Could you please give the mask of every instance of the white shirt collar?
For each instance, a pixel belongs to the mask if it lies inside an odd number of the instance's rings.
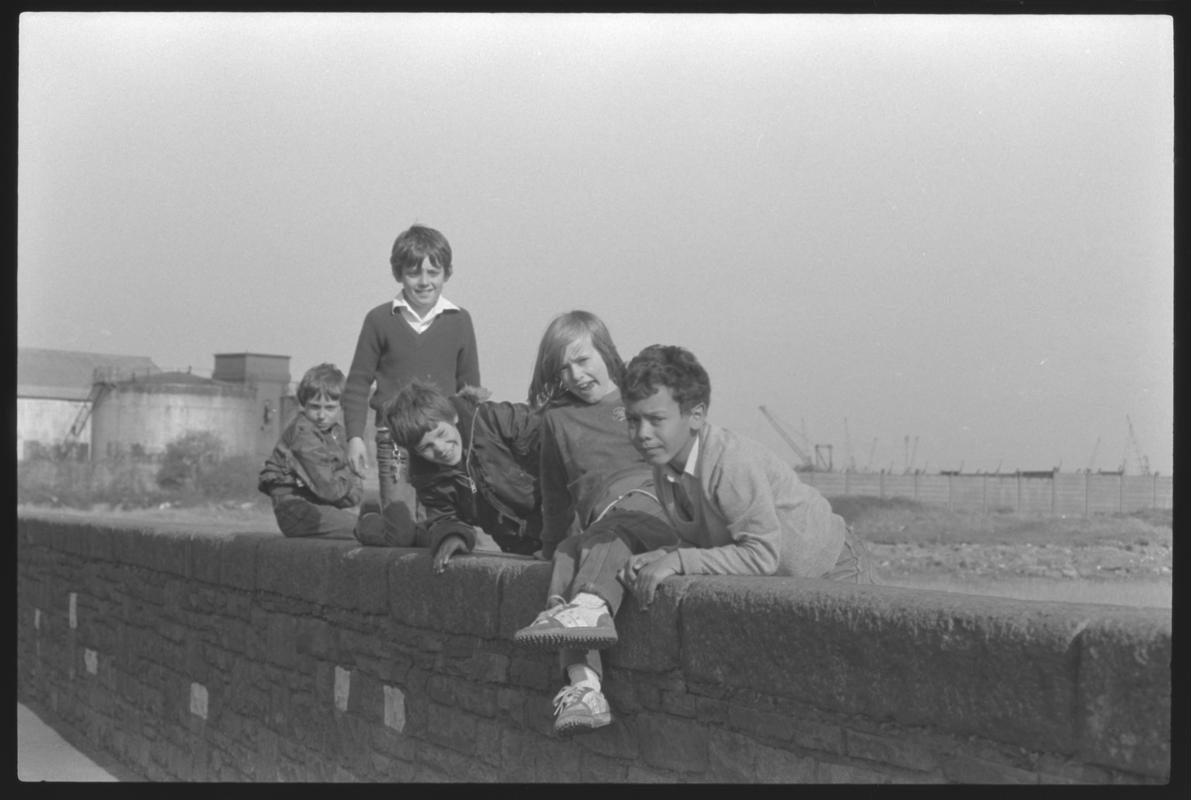
[[[694,437],[691,449],[687,457],[682,474],[695,477],[699,456],[701,432]],[[676,474],[672,467],[666,471],[666,477],[672,481],[677,481],[680,476]]]
[[[458,306],[440,294],[434,306],[427,312],[425,316],[419,316],[406,299],[403,290],[392,300],[392,310],[395,314],[404,309],[416,319],[423,321],[431,320],[439,314],[446,310],[458,310]]]

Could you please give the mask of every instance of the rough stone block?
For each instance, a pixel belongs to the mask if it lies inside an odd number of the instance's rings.
[[[366,614],[386,614],[389,608],[388,585],[390,566],[400,551],[390,548],[360,546],[338,552],[340,557],[329,564],[330,573],[328,583],[327,603],[335,607]]]
[[[499,591],[500,609],[499,626],[495,637],[508,642],[517,630],[531,623],[545,607],[552,565],[545,562],[523,559],[506,559],[501,574]]]
[[[708,772],[707,779],[714,782],[751,783],[756,780],[756,744],[752,739],[741,734],[713,727],[709,732],[708,747]]]
[[[473,716],[453,707],[431,702],[428,711],[428,727],[427,732],[431,741],[471,756],[476,752],[477,720]]]
[[[353,545],[348,541],[313,538],[303,539],[280,538],[265,538],[260,544],[257,555],[256,586],[258,590],[296,598],[317,605],[325,604],[328,600],[331,575],[343,552]]]
[[[817,764],[815,782],[829,784],[879,784],[893,782],[888,772],[854,764],[827,762],[821,762]]]
[[[393,560],[390,565],[389,586],[390,613],[397,622],[418,628],[494,639],[498,637],[501,604],[500,590],[501,574],[517,561],[473,554],[453,558],[443,574],[437,576],[431,572],[431,554],[417,551]]]
[[[226,537],[209,535],[201,536],[196,535],[191,541],[190,550],[190,565],[189,574],[194,580],[209,584],[220,584],[221,560],[221,552],[227,541]]]
[[[604,658],[610,666],[648,672],[663,672],[675,669],[680,665],[679,612],[682,596],[697,579],[683,576],[667,579],[660,587],[648,610],[640,611],[635,597],[630,592],[626,594],[616,618],[616,626],[620,639],[616,646],[605,651]]]
[[[786,750],[759,745],[755,749],[756,781],[763,783],[815,783],[817,778],[816,770],[817,764],[813,759],[801,756]]]
[[[918,742],[908,738],[900,731],[890,730],[887,735],[875,735],[847,729],[845,733],[847,756],[923,771],[929,771],[939,767],[939,760],[936,754]]]
[[[225,538],[219,545],[220,568],[219,583],[232,588],[251,592],[257,589],[257,563],[261,546],[266,542],[273,541],[273,537],[257,534],[237,534]]]
[[[794,727],[794,720],[789,716],[735,704],[731,704],[728,709],[728,722],[731,727],[758,738],[786,741],[792,738]]]
[[[1167,610],[1131,609],[1122,608],[1090,621],[1078,636],[1079,668],[1078,696],[1079,754],[1089,761],[1157,778],[1166,778],[1170,775],[1172,634],[1171,612]]]
[[[827,711],[891,719],[907,725],[932,724],[945,730],[1016,742],[1037,749],[1072,750],[1076,734],[1070,712],[1075,698],[1076,655],[1071,641],[1099,607],[1035,603],[938,592],[899,590],[895,587],[846,585],[825,581],[778,578],[713,578],[700,581],[687,591],[681,605],[684,667],[689,679],[768,691]]]
[[[155,572],[188,577],[190,570],[190,550],[192,534],[186,532],[161,530],[151,529],[121,530],[122,537],[131,548],[124,551],[126,562]]]
[[[942,767],[943,773],[950,782],[970,784],[1035,784],[1040,781],[1037,773],[1008,765],[959,754],[955,754],[945,758]]]
[[[638,741],[642,758],[649,766],[681,772],[694,773],[705,771],[708,763],[709,733],[706,727],[694,721],[677,719],[654,713],[644,713],[637,716]]]

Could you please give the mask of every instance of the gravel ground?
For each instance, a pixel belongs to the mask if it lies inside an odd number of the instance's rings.
[[[869,544],[879,575],[891,578],[936,574],[953,575],[972,575],[987,579],[1034,577],[1057,579],[1143,580],[1172,578],[1173,550],[1170,545],[1161,543],[1142,545],[1127,543],[1100,543],[1087,546],[1074,546],[1050,544],[986,545],[964,543],[940,544]]]

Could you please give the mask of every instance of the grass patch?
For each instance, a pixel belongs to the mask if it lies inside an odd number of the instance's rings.
[[[1148,510],[1125,514],[1098,514],[1087,517],[996,512],[987,514],[965,511],[953,511],[903,498],[883,498],[851,495],[828,498],[833,508],[867,541],[886,544],[913,543],[1023,544],[1086,545],[1111,542],[1129,544],[1171,544],[1173,537],[1172,511]]]

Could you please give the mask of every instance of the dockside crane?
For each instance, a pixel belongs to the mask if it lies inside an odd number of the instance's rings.
[[[798,456],[802,463],[794,468],[798,471],[810,471],[829,472],[833,471],[832,450],[832,444],[817,444],[811,445],[805,434],[801,434],[804,441],[802,447],[798,444],[776,417],[766,406],[762,405],[758,408],[774,428],[794,451]],[[808,453],[811,448],[815,454],[813,460]]]
[[[1138,474],[1145,475],[1150,474],[1148,459],[1141,451],[1136,438],[1130,416],[1126,415],[1128,434],[1124,461],[1122,465],[1122,472],[1127,474],[1131,460]]]
[[[814,461],[795,441],[767,408],[766,406],[762,405],[758,408],[778,433],[798,456],[802,462],[799,468],[802,471],[814,471]]]

